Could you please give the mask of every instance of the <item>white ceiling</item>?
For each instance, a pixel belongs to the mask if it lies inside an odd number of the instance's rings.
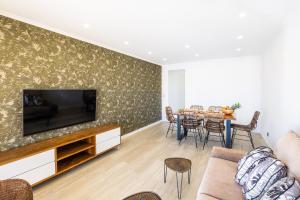
[[[158,64],[168,64],[208,59],[260,54],[276,31],[278,31],[283,20],[295,0],[180,0],[96,0],[0,0],[0,14],[10,17],[79,39]],[[236,38],[240,35],[244,36],[240,41]],[[247,16],[240,18],[241,12]],[[186,45],[191,46],[186,49]],[[240,48],[240,53],[236,50]]]

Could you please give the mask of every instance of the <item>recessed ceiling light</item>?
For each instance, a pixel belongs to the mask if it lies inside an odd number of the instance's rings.
[[[148,51],[148,55],[151,55],[153,53],[150,51]]]
[[[241,12],[239,15],[240,18],[245,18],[247,15],[247,13],[245,12]]]
[[[185,48],[189,49],[191,46],[187,44],[186,46],[185,44]]]
[[[238,41],[239,40],[241,40],[245,37],[242,35],[241,35],[237,36]]]
[[[237,48],[236,50],[237,52],[241,52],[243,50],[241,48]]]
[[[122,42],[125,44],[123,45],[129,45],[129,42],[127,41]]]
[[[197,57],[199,57],[199,54],[197,53],[194,55]]]
[[[163,58],[163,61],[167,61],[167,58]]]
[[[83,27],[86,29],[90,28],[90,24],[86,24],[88,23],[84,24],[83,23]]]

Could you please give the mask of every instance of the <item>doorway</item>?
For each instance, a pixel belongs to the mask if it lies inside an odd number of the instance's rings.
[[[173,111],[178,111],[178,109],[183,108],[185,108],[185,70],[169,70],[168,73],[168,105],[172,107]]]

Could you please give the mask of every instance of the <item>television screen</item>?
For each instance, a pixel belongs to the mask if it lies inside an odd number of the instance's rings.
[[[60,128],[85,122],[94,121],[96,117],[96,90],[29,90],[25,89],[27,90],[23,90],[23,135],[26,136],[37,133],[54,129]]]

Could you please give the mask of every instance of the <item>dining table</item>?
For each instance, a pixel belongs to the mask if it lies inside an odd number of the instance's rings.
[[[224,120],[225,126],[225,147],[227,148],[231,148],[231,126],[232,120],[236,120],[235,116],[233,114],[229,115],[221,113],[218,114],[221,115],[223,120]],[[177,129],[176,136],[177,140],[181,141],[184,136],[184,134],[182,134],[181,127],[182,126],[181,122],[184,117],[184,116],[191,115],[197,115],[197,113],[198,112],[189,110],[188,112],[177,112],[173,114],[177,115],[177,122],[176,120],[177,125]],[[212,118],[214,117],[210,116],[210,112],[206,111],[202,111],[198,113],[203,117],[201,117],[198,119]],[[217,114],[216,112],[215,114]]]

